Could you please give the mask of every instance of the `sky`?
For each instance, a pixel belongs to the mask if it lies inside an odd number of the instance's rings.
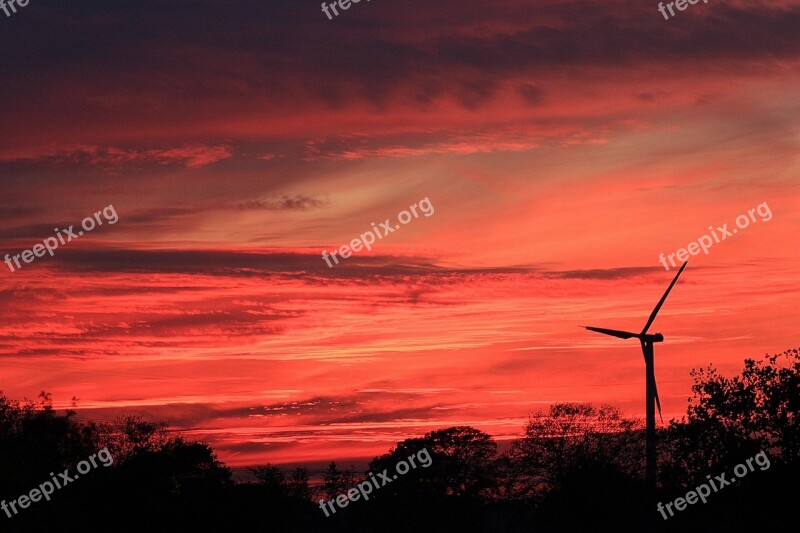
[[[666,337],[656,348],[656,372],[665,420],[684,415],[691,392],[690,370],[712,364],[728,375],[740,372],[744,360],[798,347],[800,149],[800,1],[700,1],[666,21],[653,1],[363,0],[329,20],[316,1],[36,1],[0,19],[0,228],[0,389],[11,399],[33,398],[46,390],[60,409],[76,402],[80,419],[104,421],[125,414],[166,421],[172,430],[208,443],[231,466],[355,460],[379,456],[399,440],[453,425],[474,425],[502,442],[520,435],[530,415],[556,402],[608,403],[637,418],[644,415],[644,366],[637,343],[587,332],[582,325],[639,331],[676,272],[665,257],[704,237],[712,244],[693,256],[650,330]],[[384,224],[379,240],[329,266],[323,256]],[[53,254],[33,247],[50,239]]]

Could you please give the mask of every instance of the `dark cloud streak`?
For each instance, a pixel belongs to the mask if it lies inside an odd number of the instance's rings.
[[[317,11],[318,6],[284,2],[157,2],[87,1],[79,4],[41,1],[5,26],[0,42],[15,52],[4,59],[5,82],[0,89],[4,101],[16,103],[0,111],[8,137],[43,110],[49,112],[51,123],[63,123],[74,116],[130,121],[168,116],[183,123],[200,111],[208,119],[254,112],[270,113],[280,109],[305,109],[310,101],[335,107],[362,100],[382,109],[404,91],[420,106],[436,95],[447,95],[469,110],[479,108],[495,97],[501,84],[565,69],[607,67],[653,70],[678,65],[712,66],[720,71],[735,72],[758,60],[764,68],[799,59],[800,6],[773,4],[747,6],[714,4],[684,15],[679,24],[666,24],[652,6],[617,0],[595,5],[571,2],[542,2],[534,10],[528,2],[504,1],[487,6],[482,2],[448,0],[432,8],[426,0],[366,4],[331,23]],[[458,21],[451,27],[436,15],[450,13]],[[537,101],[537,91],[526,90],[527,101]]]

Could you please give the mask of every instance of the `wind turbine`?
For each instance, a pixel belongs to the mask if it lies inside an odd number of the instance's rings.
[[[661,407],[656,385],[654,369],[654,343],[663,342],[664,338],[661,333],[649,334],[647,332],[676,282],[688,263],[687,260],[680,268],[675,277],[652,312],[641,333],[636,333],[595,327],[583,326],[588,330],[624,339],[635,338],[640,340],[646,367],[646,482],[650,488],[654,488],[656,479],[656,453],[655,430],[655,406],[657,406],[661,418]]]

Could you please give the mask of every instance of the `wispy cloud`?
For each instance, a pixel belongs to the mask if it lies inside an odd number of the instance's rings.
[[[88,145],[31,148],[23,150],[0,152],[0,162],[18,162],[47,163],[53,166],[98,166],[119,167],[129,165],[153,164],[160,165],[181,164],[190,169],[200,168],[232,157],[231,147],[220,145],[216,146],[196,144],[165,148],[123,148],[110,146]]]

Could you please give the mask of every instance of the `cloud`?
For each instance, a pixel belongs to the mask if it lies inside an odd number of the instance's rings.
[[[56,167],[73,165],[117,167],[146,164],[161,165],[181,164],[190,169],[197,169],[233,157],[230,146],[216,146],[197,144],[166,148],[123,148],[111,146],[87,145],[33,148],[21,151],[8,151],[0,154],[0,162],[13,163],[25,162],[30,163],[44,163]]]
[[[248,210],[265,210],[270,211],[293,210],[307,210],[324,206],[327,202],[315,197],[300,195],[289,196],[285,195],[278,197],[272,197],[256,200],[241,202],[234,205],[235,209]]]
[[[20,205],[0,205],[0,222],[7,224],[17,219],[39,214],[43,212],[43,208],[39,207]]]
[[[513,94],[530,114],[544,109],[543,93],[568,99],[564,84],[590,100],[598,69],[608,68],[636,80],[650,79],[655,86],[674,79],[678,64],[681,76],[693,79],[729,78],[753,69],[776,74],[800,58],[796,29],[800,24],[800,5],[786,2],[714,4],[697,7],[675,24],[665,22],[652,5],[610,0],[599,5],[559,1],[536,3],[507,0],[493,3],[490,10],[477,1],[444,0],[433,9],[421,0],[368,5],[330,22],[315,8],[243,0],[220,9],[218,2],[196,2],[193,16],[187,19],[184,6],[172,3],[92,3],[90,17],[58,4],[41,5],[34,16],[18,20],[0,39],[7,48],[24,41],[26,48],[3,63],[7,81],[0,89],[0,99],[18,102],[20,93],[28,96],[20,105],[0,110],[2,145],[15,146],[30,138],[72,139],[83,143],[87,137],[123,139],[183,138],[177,146],[136,149],[96,148],[96,142],[82,149],[49,155],[60,162],[85,161],[111,165],[130,160],[164,164],[179,162],[189,168],[199,168],[231,157],[226,145],[206,146],[187,140],[212,131],[221,138],[274,138],[278,133],[307,135],[348,126],[331,118],[348,112],[347,120],[371,115],[389,131],[414,110],[435,112],[437,120],[464,121],[475,111],[503,104]],[[658,95],[657,88],[632,88],[640,103]],[[84,40],[77,40],[73,26],[55,23],[63,19],[78,23]],[[78,53],[86,42],[103,42],[105,46]],[[218,37],[229,27],[237,28],[223,40]],[[151,9],[158,9],[158,21],[152,20]],[[38,83],[50,75],[53,83]]]
[[[615,279],[634,278],[644,276],[662,270],[656,267],[623,267],[619,268],[578,270],[566,271],[550,271],[543,274],[549,277],[569,279]]]
[[[527,103],[531,105],[537,105],[542,103],[544,91],[537,84],[527,83],[519,86],[518,90],[520,94]]]
[[[604,144],[608,135],[608,130],[584,128],[580,125],[566,122],[558,124],[531,123],[509,127],[484,127],[482,132],[411,131],[389,135],[342,135],[307,141],[304,160],[313,161],[325,159],[340,160],[356,160],[378,158],[403,158],[453,154],[460,155],[485,154],[499,152],[522,152],[535,149],[546,143],[561,146],[580,144]]]

